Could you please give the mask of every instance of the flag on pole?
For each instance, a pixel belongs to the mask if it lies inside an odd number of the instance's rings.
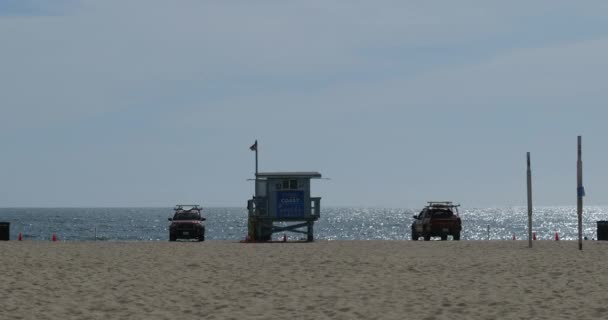
[[[253,151],[257,151],[257,143],[258,145],[257,139],[254,144],[251,146],[250,145],[250,150]]]
[[[578,197],[585,197],[585,190],[583,186],[582,186],[578,188],[577,189],[577,193]]]

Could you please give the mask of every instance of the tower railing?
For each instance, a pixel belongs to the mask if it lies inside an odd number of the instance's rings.
[[[320,216],[320,205],[321,197],[311,197],[311,215],[314,217],[319,218]]]

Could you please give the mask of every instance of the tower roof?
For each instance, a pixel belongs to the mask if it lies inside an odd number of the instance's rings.
[[[259,178],[312,178],[320,178],[322,177],[321,173],[317,172],[261,172],[257,174],[258,179]]]

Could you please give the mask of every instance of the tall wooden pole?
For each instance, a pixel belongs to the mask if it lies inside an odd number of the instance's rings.
[[[583,243],[582,240],[582,222],[583,202],[583,198],[585,195],[583,184],[583,175],[582,152],[582,137],[578,135],[578,150],[577,173],[577,204],[578,226],[579,250],[582,250]]]
[[[532,248],[533,244],[532,239],[532,214],[533,210],[532,199],[532,180],[531,167],[530,152],[528,152],[527,155],[527,188],[528,210],[528,232],[529,248]]]

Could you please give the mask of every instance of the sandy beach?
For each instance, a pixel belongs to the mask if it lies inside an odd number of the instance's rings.
[[[578,252],[576,241],[536,241],[534,249],[528,249],[526,241],[462,241],[458,242],[366,241],[320,241],[313,243],[242,244],[233,242],[178,243],[158,242],[0,242],[0,319],[350,319],[608,319],[608,242],[586,241],[584,251]]]

